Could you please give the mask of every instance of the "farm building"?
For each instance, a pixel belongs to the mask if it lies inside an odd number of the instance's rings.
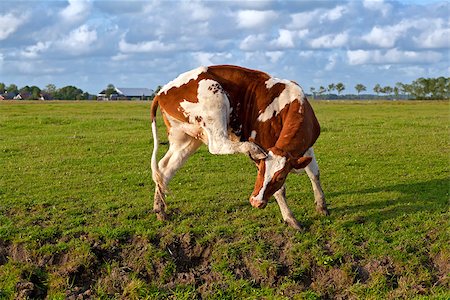
[[[10,100],[15,99],[13,98],[17,95],[15,93],[11,92],[7,93],[0,94],[0,100]]]
[[[106,89],[101,91],[97,96],[98,101],[99,100],[147,100],[153,95],[154,91],[150,89],[146,88],[115,88],[115,93],[112,93],[109,97],[106,97]]]

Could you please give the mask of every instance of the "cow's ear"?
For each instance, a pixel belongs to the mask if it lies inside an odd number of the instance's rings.
[[[312,157],[308,156],[303,156],[296,160],[294,158],[291,163],[294,169],[302,169],[306,167],[312,160]]]

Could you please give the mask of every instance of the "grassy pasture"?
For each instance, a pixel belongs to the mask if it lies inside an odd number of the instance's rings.
[[[175,176],[167,202],[171,220],[160,223],[152,213],[153,186],[150,169],[151,139],[148,103],[138,102],[32,102],[1,102],[0,107],[0,299],[69,299],[79,297],[105,299],[311,299],[330,298],[371,299],[418,298],[449,299],[449,102],[312,102],[322,128],[322,134],[315,146],[331,216],[323,218],[314,212],[313,195],[307,176],[289,175],[287,195],[291,209],[305,228],[305,232],[297,232],[283,224],[275,200],[262,210],[253,209],[248,202],[257,170],[245,155],[213,156],[203,146]],[[160,140],[165,141],[165,132],[160,119]],[[161,156],[168,145],[160,145]]]

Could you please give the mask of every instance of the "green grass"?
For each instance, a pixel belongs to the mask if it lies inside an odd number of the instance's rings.
[[[448,102],[336,102],[312,102],[322,128],[322,133],[315,146],[323,185],[331,213],[329,218],[314,213],[313,194],[307,177],[290,175],[287,181],[289,205],[305,228],[305,232],[297,232],[283,224],[277,205],[273,200],[264,210],[253,209],[248,202],[256,174],[253,164],[245,155],[213,156],[203,146],[177,174],[170,185],[171,192],[167,200],[170,216],[167,222],[158,222],[152,211],[153,183],[151,179],[150,159],[152,147],[148,103],[138,102],[101,103],[97,102],[0,102],[0,299],[29,298],[63,299],[81,294],[98,299],[198,299],[313,299],[341,297],[378,299],[417,298],[447,299],[449,295],[449,106]],[[160,140],[167,141],[160,119]],[[160,158],[168,145],[161,145]]]

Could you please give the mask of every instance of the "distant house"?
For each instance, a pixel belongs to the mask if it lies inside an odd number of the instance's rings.
[[[13,99],[16,100],[23,100],[30,99],[32,95],[30,94],[32,93],[28,93],[26,92],[24,93],[20,93],[16,95]]]
[[[15,93],[11,92],[6,92],[8,93],[4,93],[0,95],[0,100],[10,100],[15,99],[13,98],[17,95]]]
[[[99,100],[147,100],[153,95],[154,91],[150,89],[146,88],[115,88],[115,92],[110,95],[109,99],[106,96],[106,90],[102,90],[97,96],[98,101]]]
[[[39,100],[52,100],[52,96],[48,93],[40,93],[39,98]]]

